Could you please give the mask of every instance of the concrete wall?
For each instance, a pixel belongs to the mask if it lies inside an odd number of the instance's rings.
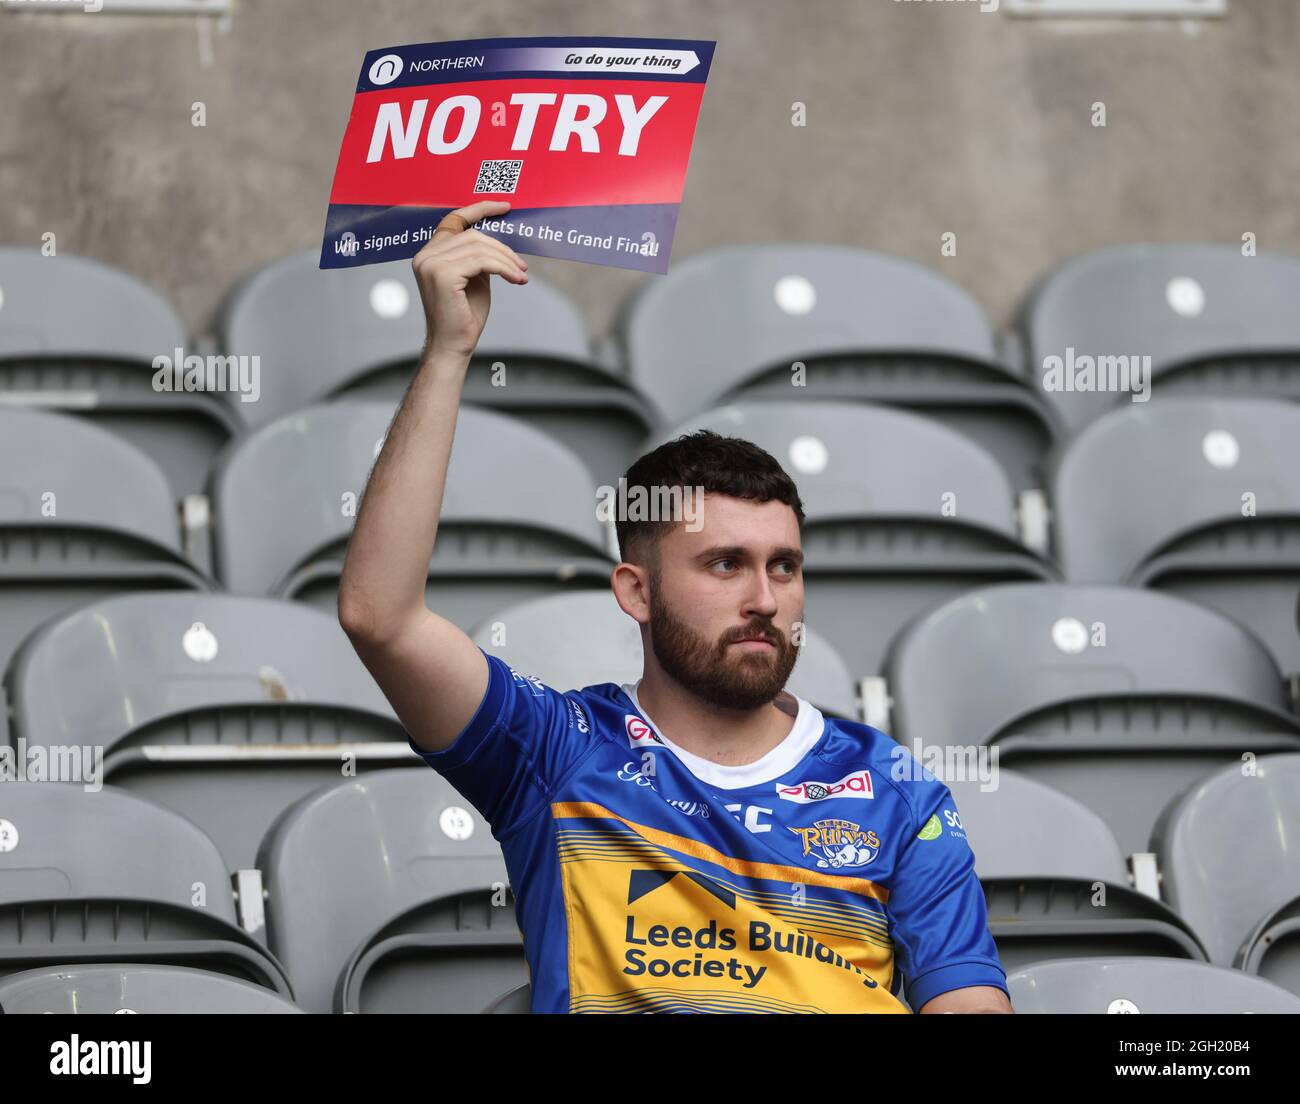
[[[1292,0],[1231,0],[1228,18],[1183,23],[1169,20],[1049,21],[980,12],[975,2],[908,0],[474,0],[237,0],[229,20],[0,11],[0,243],[35,246],[51,230],[61,252],[89,255],[132,271],[170,297],[195,333],[205,331],[231,282],[269,259],[320,243],[328,192],[361,57],[367,49],[416,41],[564,33],[716,38],[719,43],[695,144],[674,252],[676,259],[719,245],[780,240],[845,242],[902,255],[940,270],[969,289],[1001,323],[1037,274],[1078,251],[1122,241],[1238,240],[1250,230],[1262,248],[1300,253],[1300,4]],[[649,276],[539,259],[533,270],[574,295],[600,334],[623,298]],[[940,235],[956,232],[958,256],[940,256]],[[1106,103],[1107,127],[1090,125],[1093,101]],[[791,104],[807,104],[807,127],[791,126]],[[207,127],[191,126],[193,102],[206,103]]]

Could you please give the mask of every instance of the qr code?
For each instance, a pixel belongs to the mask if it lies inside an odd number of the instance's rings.
[[[515,192],[522,166],[522,160],[485,160],[481,164],[474,193],[511,193]]]

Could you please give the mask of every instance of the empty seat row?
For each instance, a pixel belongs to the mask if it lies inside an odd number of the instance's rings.
[[[908,747],[921,746],[942,755],[973,754],[1033,776],[1099,813],[1129,855],[1147,851],[1159,811],[1186,786],[1220,766],[1300,751],[1300,725],[1278,667],[1257,638],[1229,618],[1178,598],[1147,591],[1041,582],[982,586],[918,616],[891,643],[883,675],[857,679],[833,643],[811,624],[789,685],[829,715],[865,720]],[[21,644],[1,684],[12,714],[11,745],[102,748],[104,777],[183,813],[216,840],[231,869],[247,865],[269,822],[294,799],[348,771],[415,764],[391,707],[357,657],[334,616],[297,603],[248,596],[160,591],[101,599],[50,620]],[[640,632],[605,587],[509,603],[482,616],[472,634],[483,649],[560,688],[636,681],[643,663]]]
[[[388,770],[322,787],[292,804],[268,829],[253,867],[228,880],[212,841],[184,817],[111,786],[92,792],[68,783],[8,782],[0,786],[0,1006],[8,1012],[66,997],[69,981],[101,1001],[157,1000],[171,970],[191,973],[174,978],[169,998],[180,1011],[194,1001],[228,1010],[372,1011],[480,1011],[528,978],[501,851],[480,816],[433,771]],[[1114,838],[1099,818],[1072,800],[1012,771],[1001,772],[989,788],[971,779],[951,784],[960,814],[945,826],[970,838],[988,904],[990,929],[1009,975],[1034,972],[1043,961],[1088,960],[1094,983],[1145,962],[1137,977],[1164,970],[1152,958],[1208,964],[1275,986],[1239,990],[1280,1010],[1300,994],[1300,934],[1293,919],[1300,899],[1300,864],[1272,825],[1300,814],[1300,754],[1269,759],[1250,777],[1232,769],[1214,773],[1168,807],[1160,854],[1169,901],[1131,885]],[[57,986],[47,976],[55,965],[69,975]],[[153,969],[124,983],[142,965]]]
[[[100,781],[128,790],[184,815],[216,843],[228,871],[251,867],[269,824],[294,801],[320,787],[379,768],[418,764],[390,704],[359,660],[335,618],[294,603],[236,596],[156,592],[121,596],[95,603],[48,623],[26,643],[11,666],[3,685],[12,709],[13,747],[98,749]]]
[[[1266,980],[1206,964],[1151,957],[1130,957],[1110,960],[1052,960],[1036,963],[1010,973],[1007,979],[1013,1006],[1019,1014],[1300,1014],[1300,997]]]
[[[166,475],[174,499],[201,492],[214,453],[246,427],[240,403],[202,391],[153,388],[155,357],[172,357],[187,345],[185,329],[171,306],[156,292],[124,273],[93,260],[74,256],[46,256],[38,251],[0,246],[0,405],[71,412],[141,447]]]
[[[1242,622],[1262,639],[1286,676],[1300,675],[1300,405],[1241,399],[1177,398],[1150,407],[1117,411],[1090,426],[1059,459],[1048,496],[1035,511],[1017,498],[998,463],[969,439],[938,423],[883,406],[751,401],[725,406],[678,427],[675,433],[704,428],[751,439],[777,457],[794,476],[805,504],[809,619],[857,675],[878,674],[890,641],[913,617],[979,585],[1055,579],[1149,587],[1181,595]],[[0,536],[11,550],[0,565],[0,601],[14,607],[0,636],[0,665],[41,619],[106,591],[167,586],[275,595],[333,611],[348,538],[394,408],[386,401],[353,401],[316,405],[254,431],[222,451],[209,483],[215,573],[204,572],[187,549],[161,475],[145,456],[93,426],[45,412],[0,410]],[[578,457],[552,438],[493,411],[463,409],[429,578],[428,601],[468,630],[494,609],[540,594],[606,587],[616,548],[602,502],[615,488],[598,486]],[[507,478],[498,464],[502,455],[512,459]]]
[[[177,514],[160,473],[147,456],[94,425],[47,412],[0,408],[0,671],[19,644],[40,625],[95,598],[123,592],[169,589],[272,595],[316,606],[334,616],[338,581],[356,512],[392,414],[391,403],[361,402],[313,408],[240,440],[214,477],[217,578],[186,553]],[[597,490],[586,469],[566,448],[530,427],[485,410],[462,410],[442,518],[442,532],[429,570],[429,600],[468,630],[490,611],[519,599],[561,589],[608,586],[611,527],[597,520]],[[500,455],[520,465],[512,479],[501,479]]]
[[[974,297],[934,271],[901,259],[841,245],[755,245],[713,250],[683,261],[628,302],[613,337],[594,348],[573,302],[538,278],[498,295],[466,380],[466,401],[499,409],[571,443],[601,482],[615,480],[645,437],[713,406],[747,397],[883,403],[937,419],[974,440],[999,461],[1016,491],[1042,486],[1042,462],[1053,446],[1108,409],[1149,391],[1300,399],[1300,327],[1290,306],[1300,286],[1300,259],[1216,245],[1130,245],[1095,251],[1061,265],[1027,295],[1014,331],[999,339]],[[424,337],[423,310],[409,263],[323,271],[313,250],[274,262],[249,275],[225,299],[215,337],[187,348],[182,325],[162,298],[127,275],[86,259],[0,247],[0,402],[75,411],[137,441],[167,472],[179,497],[200,493],[212,457],[231,438],[310,404],[338,398],[399,398],[414,369]],[[160,355],[169,364],[176,355],[233,358],[223,366],[245,373],[256,357],[257,375],[219,392],[153,388]],[[1097,365],[1108,379],[1120,372],[1127,384],[1097,383]]]
[[[285,1001],[311,1012],[420,1011],[481,1011],[501,992],[526,980],[521,941],[500,849],[485,823],[443,779],[428,770],[390,770],[325,786],[291,805],[268,829],[253,866],[230,877],[213,841],[185,817],[113,786],[91,791],[71,783],[12,781],[0,784],[0,1006],[53,999],[34,971],[97,967],[83,982],[96,999],[130,1001],[129,992],[115,991],[121,971],[143,965],[190,970],[227,979],[134,977],[141,999],[157,1000],[156,987],[171,985],[175,1001],[216,1001],[227,1010],[284,1010]],[[249,986],[262,991],[261,1008],[247,1008]]]
[[[1002,765],[1036,777],[1100,813],[1128,854],[1145,851],[1160,809],[1183,788],[1216,766],[1253,761],[1271,753],[1300,751],[1300,727],[1278,667],[1260,640],[1230,618],[1173,596],[1118,587],[1011,584],[975,590],[917,618],[892,642],[882,676],[875,681],[869,700],[880,705],[866,719],[904,745],[986,749]]]
[[[468,408],[460,411],[440,517],[440,535],[430,565],[429,601],[446,616],[469,627],[495,606],[546,587],[606,585],[612,565],[609,530],[597,517],[597,485],[574,454],[550,437],[493,412]],[[307,602],[333,612],[346,547],[371,468],[380,453],[394,410],[392,403],[371,401],[317,406],[255,432],[220,458],[212,479],[211,497],[216,518],[216,566],[219,577],[235,593],[274,595]],[[494,583],[497,591],[487,609],[473,600],[475,581]]]
[[[0,671],[5,667],[18,645],[49,618],[103,596],[134,590],[182,590],[204,592],[219,586],[186,552],[178,514],[165,477],[150,457],[120,438],[88,422],[50,413],[0,407]]]
[[[145,963],[90,963],[37,968],[0,977],[0,1013],[17,1014],[301,1014],[303,1010],[282,995],[227,975],[183,966],[162,966]]]
[[[1300,998],[1262,979],[1205,964],[1154,957],[1131,957],[1114,959],[1065,959],[1034,963],[1007,975],[1015,1011],[1021,1014],[1293,1014],[1300,1012]],[[237,1014],[299,1013],[303,1010],[269,992],[226,977],[184,967],[88,965],[27,971],[0,980],[0,1013],[26,1014],[59,1013],[105,1014],[119,1012]],[[485,1011],[501,1015],[529,1012],[529,987],[524,984],[495,999]]]
[[[1030,908],[1021,883],[1039,875],[1137,888],[1116,899],[1140,913],[1180,882],[1168,873],[1162,811],[1219,769],[1259,782],[1300,755],[1300,721],[1289,711],[1278,670],[1258,641],[1229,619],[1176,598],[1142,591],[1042,583],[984,587],[918,619],[895,643],[885,678],[855,685],[834,650],[812,633],[796,664],[791,688],[829,713],[876,724],[953,786],[981,782],[958,806],[979,816],[986,783],[1020,775],[1057,800],[1057,812],[1046,814],[1012,792],[1027,810],[1004,826],[1062,824],[1060,834],[1041,837],[1044,866],[1010,869],[1008,907]],[[356,656],[334,618],[295,603],[242,596],[167,592],[122,596],[92,604],[43,626],[20,650],[3,684],[13,710],[12,748],[48,756],[90,747],[103,757],[70,781],[106,783],[182,815],[212,842],[228,874],[260,865],[256,850],[287,808],[323,787],[393,768],[422,768],[392,710]],[[490,614],[474,635],[481,648],[561,688],[636,680],[640,669],[640,633],[606,590],[540,598]],[[1065,858],[1093,838],[1101,850],[1074,867]],[[1043,906],[1076,899],[1045,882]],[[1244,936],[1237,930],[1228,949],[1215,943],[1217,959],[1233,959]],[[1166,936],[1164,945],[1192,947],[1200,937]],[[984,862],[1003,852],[1025,856],[1011,845],[980,853]],[[1011,912],[1007,919],[1023,936],[1026,917]],[[1086,813],[1093,828],[1063,826]]]
[[[967,776],[948,780],[987,897],[990,926],[1007,969],[1072,953],[1083,942],[1096,954],[1163,956],[1208,962],[1263,977],[1300,996],[1300,927],[1294,921],[1300,902],[1300,860],[1284,826],[1300,822],[1300,753],[1265,756],[1245,769],[1239,764],[1212,770],[1175,795],[1164,808],[1150,839],[1151,853],[1126,860],[1111,829],[1094,810],[1016,770],[1000,769],[989,782]],[[1144,859],[1149,859],[1150,878],[1142,874]]]

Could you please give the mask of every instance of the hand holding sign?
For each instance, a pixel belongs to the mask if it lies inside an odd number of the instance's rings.
[[[490,302],[489,275],[494,273],[516,284],[527,283],[527,263],[506,245],[470,227],[483,218],[502,215],[510,205],[501,201],[483,201],[447,214],[412,262],[425,311],[428,329],[427,349],[434,356],[444,354],[469,360],[486,323]]]

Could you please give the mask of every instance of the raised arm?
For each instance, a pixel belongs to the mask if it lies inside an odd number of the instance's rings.
[[[418,370],[393,420],[366,487],[349,546],[339,589],[338,618],[356,651],[392,705],[415,744],[429,752],[448,747],[471,718],[486,691],[488,675],[486,661],[475,643],[458,627],[425,605],[426,578],[436,536],[464,376],[489,312],[491,273],[517,284],[527,283],[526,262],[507,246],[469,227],[482,218],[503,214],[509,204],[490,201],[467,206],[449,216],[412,261],[426,314],[427,336]]]

